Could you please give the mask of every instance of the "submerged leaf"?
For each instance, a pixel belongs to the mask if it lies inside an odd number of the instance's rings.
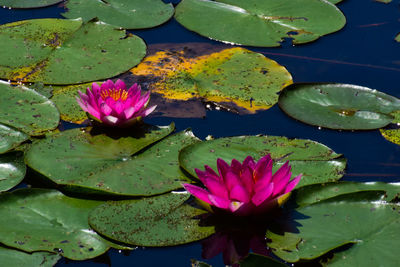
[[[4,24],[0,26],[0,78],[25,82],[42,82],[46,84],[64,84],[79,83],[112,77],[128,70],[139,63],[146,53],[146,46],[141,38],[127,33],[123,30],[117,30],[113,26],[100,22],[91,21],[85,24],[80,20],[44,19],[35,19]]]
[[[161,51],[145,58],[143,62],[130,71],[136,76],[155,77],[156,81],[149,86],[152,91],[168,99],[186,100],[199,97],[207,101],[217,102],[227,106],[234,105],[246,109],[251,112],[269,108],[277,102],[278,97],[277,93],[292,82],[291,75],[284,67],[260,54],[241,48],[231,48],[207,55],[199,56],[194,58],[186,56],[185,51],[172,52],[168,51]]]
[[[173,16],[174,10],[172,3],[167,4],[159,0],[109,0],[105,1],[91,0],[69,0],[66,4],[67,12],[62,14],[65,17],[70,19],[81,18],[86,22],[96,17],[102,21],[126,29],[139,29],[155,27],[169,20]]]
[[[336,6],[324,0],[282,0],[278,1],[262,0],[219,0],[215,1],[205,0],[182,0],[176,8],[175,19],[185,27],[202,35],[218,41],[244,45],[273,47],[278,46],[286,38],[292,38],[295,44],[307,43],[315,40],[322,36],[339,30],[344,26],[346,21],[344,16]]]

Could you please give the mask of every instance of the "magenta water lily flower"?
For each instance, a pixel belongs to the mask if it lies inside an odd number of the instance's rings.
[[[291,167],[288,161],[272,175],[272,168],[273,162],[270,155],[266,155],[256,163],[250,155],[241,164],[238,160],[233,159],[230,166],[222,159],[217,159],[218,174],[206,164],[205,171],[195,169],[199,179],[205,186],[207,190],[191,184],[184,184],[185,189],[197,198],[215,208],[225,210],[238,215],[242,215],[259,214],[270,208],[272,205],[277,203],[279,198],[293,190],[301,178],[301,174],[291,180]]]
[[[115,82],[108,80],[99,86],[97,83],[93,83],[91,89],[87,87],[86,94],[79,91],[79,97],[77,97],[77,101],[83,110],[99,121],[110,126],[125,127],[131,125],[137,121],[153,112],[156,106],[147,107],[150,96],[150,92],[148,92],[142,96],[141,93],[141,87],[135,83],[134,85],[127,89],[125,84],[122,80],[118,80]]]

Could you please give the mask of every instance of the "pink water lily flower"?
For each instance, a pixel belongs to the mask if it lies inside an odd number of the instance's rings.
[[[156,106],[152,106],[146,109],[150,96],[150,92],[148,92],[141,97],[141,87],[135,83],[134,85],[127,89],[125,84],[122,80],[118,80],[114,83],[112,80],[108,80],[99,86],[97,83],[93,83],[91,89],[87,87],[86,94],[79,91],[79,97],[77,97],[77,101],[83,110],[99,121],[110,126],[125,127],[130,125],[153,112]]]
[[[301,174],[291,180],[291,167],[288,161],[272,175],[272,168],[273,162],[269,154],[260,159],[256,164],[250,155],[241,164],[238,160],[233,159],[230,166],[222,159],[217,159],[218,174],[212,169],[205,164],[205,171],[195,169],[199,179],[205,186],[207,190],[191,184],[185,184],[183,185],[186,190],[197,198],[215,208],[228,211],[236,215],[246,215],[262,213],[278,202],[278,198],[292,191],[301,179]]]

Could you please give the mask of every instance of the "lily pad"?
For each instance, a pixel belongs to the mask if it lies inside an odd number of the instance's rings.
[[[108,243],[88,227],[88,213],[103,202],[99,201],[77,199],[68,197],[57,191],[45,189],[22,189],[9,193],[0,194],[0,242],[8,246],[13,247],[27,252],[40,251],[56,252],[67,258],[77,260],[82,260],[96,257],[106,252],[109,248]]]
[[[380,128],[389,124],[393,119],[390,113],[400,109],[400,100],[394,97],[372,89],[355,85],[345,84],[321,83],[323,84],[295,84],[286,88],[279,97],[279,105],[282,110],[290,116],[305,123],[332,129],[355,130],[367,130]]]
[[[24,133],[17,130],[11,127],[1,124],[0,125],[0,154],[2,154],[9,151],[17,146],[21,143],[25,141],[30,137]]]
[[[125,29],[141,29],[155,27],[169,20],[174,15],[174,8],[171,3],[167,4],[160,0],[109,0],[105,1],[91,0],[69,0],[66,4],[67,12],[62,14],[65,17],[70,19],[81,18],[86,22],[94,18],[98,18],[106,23],[121,27]]]
[[[396,111],[390,114],[394,117],[392,123],[396,126],[391,128],[392,127],[381,129],[380,130],[380,131],[383,137],[387,140],[393,143],[400,145],[400,131],[399,127],[400,123],[400,111]]]
[[[288,266],[283,263],[269,257],[252,253],[250,253],[244,260],[240,262],[240,266],[243,267],[283,267]]]
[[[269,153],[275,162],[273,170],[274,171],[289,159],[294,177],[302,172],[303,176],[296,188],[311,184],[315,184],[335,181],[339,179],[343,176],[346,160],[338,157],[341,156],[322,144],[310,140],[294,139],[291,140],[285,137],[273,136],[240,136],[236,137],[221,138],[203,142],[188,146],[181,150],[179,156],[179,161],[182,168],[183,168],[194,177],[197,177],[194,170],[196,168],[203,170],[205,164],[217,171],[216,162],[219,157],[228,162],[235,158],[242,162],[249,154],[256,160]]]
[[[31,254],[16,250],[3,247],[0,247],[0,255],[1,261],[3,266],[24,267],[25,266],[50,267],[54,266],[61,257],[59,255],[46,252],[36,252]]]
[[[333,4],[339,4],[337,3],[344,1],[342,0],[326,0],[329,2]],[[392,0],[390,0],[390,1],[391,1]]]
[[[17,86],[12,86],[8,83],[0,82],[0,123],[11,126],[30,135],[41,135],[43,132],[54,129],[58,126],[59,120],[59,113],[54,104],[47,98],[41,95],[33,90],[21,85]],[[20,133],[17,139],[19,141],[26,137]]]
[[[289,262],[294,262],[304,259],[314,259],[334,249],[352,243],[351,247],[336,254],[333,259],[329,262],[329,266],[396,266],[398,259],[396,252],[400,244],[400,240],[396,238],[400,230],[400,217],[398,205],[371,199],[361,199],[355,194],[350,194],[331,199],[297,209],[295,210],[306,218],[297,221],[301,224],[298,228],[299,233],[285,233],[284,236],[268,232],[266,237],[272,241],[268,244],[277,256]]]
[[[26,166],[24,162],[23,153],[19,152],[13,152],[9,153],[0,155],[0,192],[6,191],[12,188],[17,185],[22,181],[25,176],[26,172]]]
[[[277,93],[292,82],[292,78],[290,74],[284,67],[260,54],[241,48],[231,48],[214,53],[193,58],[186,55],[184,51],[175,52],[163,51],[158,52],[145,58],[141,64],[130,70],[135,76],[156,77],[156,81],[149,86],[152,92],[157,93],[168,99],[187,100],[193,98],[201,98],[205,100],[220,103],[224,105],[231,103],[252,112],[269,108],[277,102],[278,97]]]
[[[141,246],[150,246],[155,247],[179,245],[203,239],[214,233],[214,227],[207,226],[201,227],[197,217],[206,212],[184,203],[191,195],[184,193],[170,193],[164,195],[136,200],[118,201],[108,202],[100,206],[91,212],[89,218],[89,223],[96,231],[109,238],[123,243]]]
[[[0,6],[4,6],[14,8],[38,8],[53,5],[63,1],[61,0],[0,0]]]
[[[140,38],[102,22],[91,21],[85,24],[80,20],[46,19],[35,19],[0,25],[0,41],[2,45],[0,49],[0,78],[16,81],[27,82],[42,82],[46,84],[67,84],[80,83],[112,77],[128,70],[139,63],[146,54],[146,46]]]
[[[254,46],[277,47],[286,38],[292,38],[293,43],[298,44],[310,42],[315,40],[324,35],[340,30],[346,24],[346,19],[339,9],[334,5],[326,1],[318,0],[287,0],[275,1],[253,0],[244,1],[240,0],[219,0],[215,1],[205,0],[182,0],[176,8],[175,15],[175,19],[181,24],[188,29],[215,40],[236,44]]]
[[[305,206],[331,198],[340,195],[352,193],[356,192],[371,191],[382,191],[386,193],[386,198],[388,201],[392,200],[396,197],[400,196],[400,183],[394,183],[372,182],[365,183],[349,182],[342,182],[338,183],[330,183],[319,185],[312,185],[300,188],[296,191],[296,195],[295,199],[297,205],[301,206]]]
[[[96,132],[96,129],[73,129],[49,136],[33,145],[26,154],[25,160],[28,166],[46,177],[56,184],[65,185],[72,190],[102,194],[136,195],[159,194],[180,187],[179,177],[180,173],[177,160],[177,152],[187,141],[190,145],[194,139],[188,135],[179,140],[173,139],[178,146],[174,147],[167,140],[158,147],[164,151],[154,151],[150,157],[154,160],[153,163],[138,159],[139,166],[135,164],[135,157],[131,156],[146,147],[170,134],[174,129],[174,124],[166,127],[160,127],[145,125],[129,130],[125,136],[121,136],[121,132]],[[153,174],[167,170],[169,179],[163,179],[163,177],[143,176],[148,171]],[[150,166],[157,166],[154,170],[145,170]],[[157,164],[158,158],[163,158],[159,166]],[[172,152],[167,156],[169,148]],[[137,158],[142,157],[141,153]]]

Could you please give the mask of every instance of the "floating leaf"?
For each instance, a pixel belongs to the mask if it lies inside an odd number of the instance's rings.
[[[88,216],[89,212],[103,202],[98,201],[77,199],[68,197],[57,191],[45,189],[23,189],[8,193],[0,194],[0,242],[8,246],[29,252],[38,251],[46,251],[58,253],[65,257],[76,260],[81,260],[95,257],[101,255],[109,249],[108,243],[88,227]]]
[[[212,267],[212,266],[204,262],[192,259],[191,262],[191,267]]]
[[[400,130],[397,128],[392,128],[394,129],[387,128],[389,129],[380,129],[380,131],[383,137],[387,140],[393,143],[400,145]],[[400,111],[395,111],[390,114],[394,117],[392,123],[397,125],[398,127],[400,124]]]
[[[4,153],[14,148],[20,144],[21,143],[25,141],[30,137],[25,134],[17,130],[2,124],[0,124],[0,154]]]
[[[38,252],[30,254],[17,250],[7,248],[3,247],[0,247],[0,256],[2,265],[5,266],[22,267],[27,266],[50,267],[54,266],[61,257],[59,255],[46,252]]]
[[[181,187],[181,179],[185,177],[179,169],[178,158],[178,151],[184,146],[198,141],[190,132],[182,132],[164,139],[146,151],[134,157],[132,155],[153,143],[163,138],[173,131],[174,127],[172,123],[169,127],[158,127],[145,125],[141,128],[130,129],[131,134],[126,136],[95,133],[94,129],[88,130],[74,129],[55,134],[34,144],[26,154],[26,163],[32,168],[57,184],[66,185],[71,189],[79,191],[94,191],[91,193],[127,195],[149,195],[163,193]]]
[[[292,82],[291,74],[282,66],[258,53],[241,48],[232,48],[194,58],[186,57],[184,51],[172,53],[167,51],[158,52],[145,58],[143,62],[130,71],[135,75],[148,76],[160,78],[149,87],[154,92],[162,95],[166,98],[184,100],[200,97],[206,100],[220,103],[231,102],[252,112],[269,108],[277,102],[278,97],[277,93]]]
[[[287,266],[287,265],[269,257],[267,257],[260,255],[252,253],[250,253],[240,264],[241,267],[264,267],[262,266],[269,267],[283,267]]]
[[[330,183],[319,185],[314,185],[306,186],[301,188],[296,191],[296,197],[295,197],[297,205],[301,206],[305,206],[330,198],[340,195],[352,193],[356,192],[371,191],[384,191],[386,195],[387,200],[393,200],[395,197],[400,196],[400,183],[367,182],[369,183],[344,182],[338,183]]]
[[[372,89],[355,85],[343,84],[321,83],[323,84],[295,84],[286,88],[279,97],[279,105],[284,112],[296,119],[308,124],[334,129],[340,129],[351,130],[360,129],[364,130],[375,129],[383,127],[390,123],[393,118],[389,113],[400,109],[400,100],[394,97]]]
[[[188,243],[202,239],[214,233],[214,227],[203,227],[199,226],[199,219],[194,218],[206,212],[184,203],[190,195],[183,193],[170,193],[164,195],[136,200],[118,201],[108,202],[100,206],[91,212],[89,219],[89,223],[96,231],[109,238],[123,243],[141,246],[170,246]]]
[[[112,77],[128,70],[139,63],[146,53],[146,47],[142,39],[130,34],[126,34],[124,30],[119,30],[110,25],[100,22],[91,21],[85,24],[80,20],[44,19],[35,19],[0,25],[0,40],[2,45],[0,49],[0,78],[16,81],[31,82],[41,81],[45,84],[63,84],[80,83]]]
[[[203,142],[188,146],[181,150],[179,157],[180,165],[189,173],[195,177],[197,177],[194,170],[196,168],[203,170],[205,164],[217,171],[216,162],[218,157],[228,162],[235,158],[241,162],[249,155],[257,160],[270,152],[272,158],[275,160],[274,171],[289,159],[294,177],[302,172],[303,176],[296,188],[307,185],[312,184],[336,181],[342,177],[346,162],[341,156],[322,144],[310,140],[294,139],[290,140],[285,137],[273,136],[241,136],[235,137],[221,138]]]
[[[363,195],[361,199],[355,194],[350,194],[297,209],[296,211],[306,218],[299,220],[298,233],[287,233],[283,236],[269,232],[266,237],[272,241],[268,245],[273,249],[275,254],[286,261],[295,262],[301,259],[314,259],[334,249],[347,244],[352,244],[351,247],[336,254],[333,259],[329,261],[329,266],[396,266],[398,259],[396,252],[400,244],[400,240],[397,237],[400,230],[400,217],[398,205],[372,199],[370,200]]]
[[[16,152],[9,153],[0,155],[0,192],[6,191],[12,188],[17,185],[22,181],[25,176],[26,170],[26,166],[24,162],[23,153]]]
[[[48,6],[56,4],[60,2],[62,2],[62,0],[0,0],[0,6],[4,6],[14,8],[36,8]]]
[[[284,0],[278,1],[252,0],[243,1],[241,0],[220,0],[216,1],[202,0],[182,0],[176,8],[175,15],[175,19],[185,27],[202,35],[215,40],[237,44],[255,46],[277,47],[286,38],[292,38],[295,44],[305,43],[313,41],[324,35],[340,30],[345,25],[346,21],[344,16],[337,7],[327,1],[315,0]]]
[[[75,18],[81,18],[86,22],[94,18],[98,18],[106,23],[121,27],[127,29],[139,29],[155,27],[169,20],[173,16],[174,8],[172,4],[167,4],[159,0],[109,0],[105,1],[91,0],[69,0],[66,4],[67,12],[62,14],[64,17],[72,19]]]
[[[45,131],[54,129],[58,126],[59,120],[59,113],[54,104],[47,98],[41,95],[33,90],[21,85],[19,86],[12,86],[8,83],[0,82],[0,123],[9,125],[30,135],[40,135]],[[22,134],[17,140],[22,140]]]
[[[326,0],[329,2],[333,4],[337,4],[342,1],[344,0]],[[388,0],[390,1],[392,0]]]

